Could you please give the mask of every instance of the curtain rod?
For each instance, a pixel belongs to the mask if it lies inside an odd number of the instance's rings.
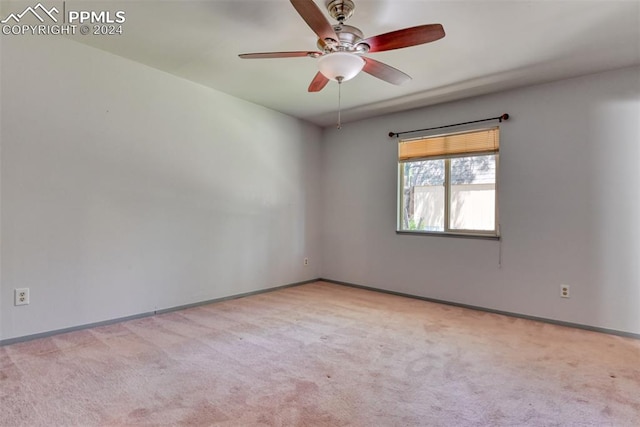
[[[389,137],[399,136],[403,134],[424,131],[433,130],[451,127],[469,124],[482,122],[494,120],[499,120],[499,122],[505,121],[509,119],[509,114],[505,113],[500,116],[484,119],[453,124],[435,127],[415,130],[399,132],[389,132]]]

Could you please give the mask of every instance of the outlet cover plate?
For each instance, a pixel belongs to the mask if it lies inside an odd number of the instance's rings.
[[[29,292],[29,288],[16,288],[14,292],[14,302],[15,306],[23,305],[27,305],[30,303]]]

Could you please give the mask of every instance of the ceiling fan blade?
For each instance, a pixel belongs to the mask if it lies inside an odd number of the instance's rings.
[[[325,44],[323,40],[328,39],[338,41],[339,39],[332,26],[319,8],[314,2],[313,0],[290,0],[293,6],[303,19],[316,34],[319,38],[323,46]]]
[[[444,37],[445,33],[441,24],[429,24],[399,30],[375,36],[366,39],[361,42],[370,45],[369,53],[397,49],[418,45],[435,41]]]
[[[312,57],[312,58],[320,56],[322,54],[319,52],[305,51],[292,51],[288,52],[274,52],[254,53],[240,54],[239,57],[243,59],[253,59],[276,58],[280,58],[303,57]]]
[[[324,88],[327,84],[330,81],[320,72],[318,72],[312,81],[308,89],[308,92],[318,92]]]
[[[363,57],[365,63],[363,71],[373,76],[392,84],[401,85],[411,80],[411,77],[403,72],[379,61],[377,61],[367,57]]]

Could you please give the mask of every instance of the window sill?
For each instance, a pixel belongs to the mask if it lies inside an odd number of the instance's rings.
[[[409,235],[432,236],[442,237],[465,238],[487,240],[500,240],[501,238],[499,235],[487,234],[463,233],[447,232],[414,231],[410,231],[396,230],[396,234],[401,235]]]

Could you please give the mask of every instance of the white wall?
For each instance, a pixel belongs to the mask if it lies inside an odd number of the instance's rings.
[[[323,277],[330,279],[465,304],[640,334],[640,69],[636,67],[505,92],[344,125],[342,130],[326,129],[323,142]],[[395,141],[387,136],[389,132],[424,128],[496,116],[509,112],[512,118],[501,126],[499,201],[502,242],[495,241],[396,234],[397,155]],[[571,285],[571,299],[559,298],[560,283]],[[498,265],[502,243],[502,266]]]
[[[320,274],[318,233],[319,219],[319,157],[320,129],[292,118],[104,52],[57,37],[24,37],[3,37],[1,56],[1,235],[0,340],[127,316],[317,278]],[[30,287],[31,305],[13,307],[13,288]],[[303,257],[310,257],[311,266],[303,267]]]
[[[321,277],[467,304],[640,334],[640,171],[640,69],[630,68],[347,124],[339,131],[330,128],[322,132],[309,124],[112,55],[59,38],[3,37],[0,55],[0,206],[0,340],[126,316]],[[507,111],[513,118],[502,125],[501,165],[499,191],[502,232],[502,266],[498,241],[396,235],[396,146],[386,133],[496,116]],[[30,287],[31,305],[13,307],[13,288]],[[559,299],[559,283],[572,285],[572,298]],[[308,268],[301,265],[305,255],[312,261]]]

